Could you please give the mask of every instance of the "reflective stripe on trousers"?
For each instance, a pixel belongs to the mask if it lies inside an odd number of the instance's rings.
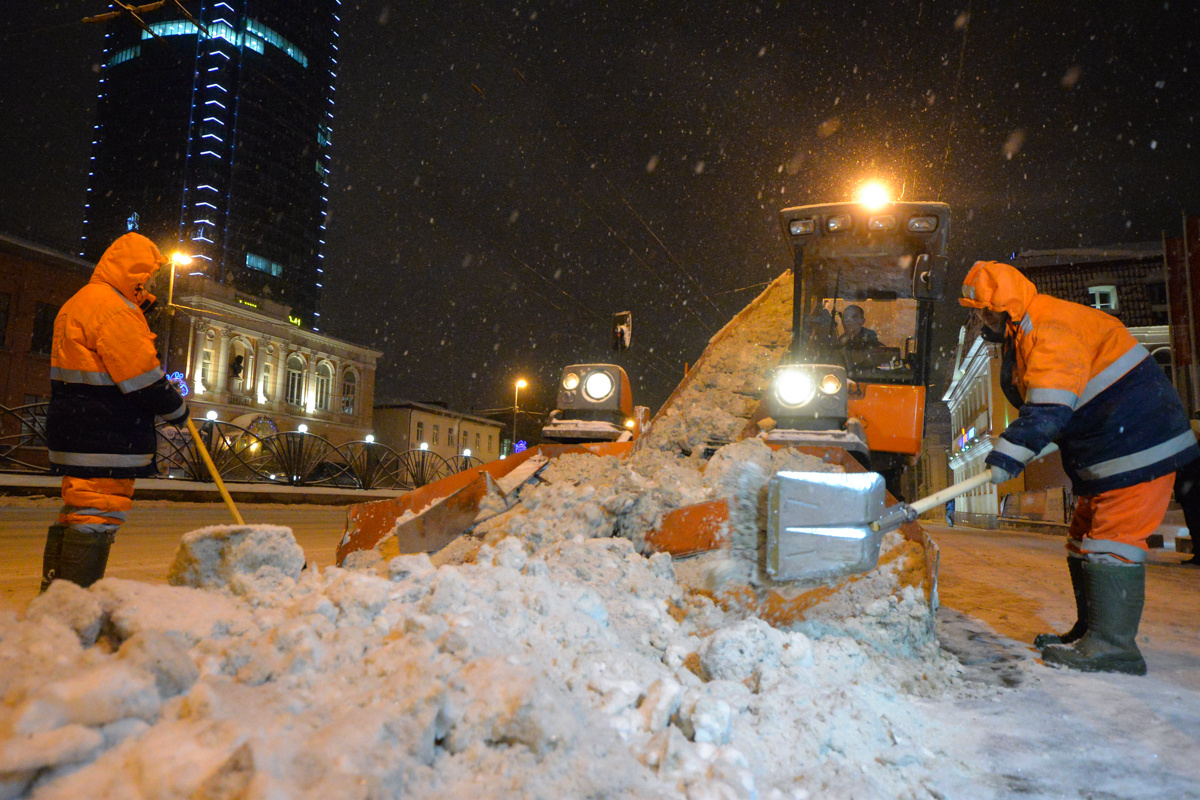
[[[1110,554],[1128,562],[1144,562],[1148,551],[1147,539],[1161,524],[1169,504],[1174,482],[1173,472],[1153,480],[1091,496],[1079,497],[1068,533],[1067,548],[1070,554]]]
[[[125,520],[126,513],[132,508],[132,497],[134,489],[134,479],[100,478],[78,478],[67,476],[62,479],[62,505],[56,523],[95,533],[114,533]]]

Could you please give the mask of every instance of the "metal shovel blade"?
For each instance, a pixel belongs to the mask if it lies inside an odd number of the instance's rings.
[[[871,530],[871,524],[883,514],[886,502],[885,480],[877,473],[778,472],[769,480],[766,555],[767,574],[780,581],[827,579],[871,570],[877,565],[883,532]]]

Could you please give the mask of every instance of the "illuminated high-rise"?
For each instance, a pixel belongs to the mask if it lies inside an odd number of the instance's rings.
[[[308,326],[318,327],[337,57],[338,0],[172,0],[156,11],[140,13],[141,22],[124,12],[109,23],[103,60],[81,256],[94,261],[116,237],[134,227],[166,248],[179,246],[194,256],[193,270],[250,294],[268,297],[292,307],[294,316]]]

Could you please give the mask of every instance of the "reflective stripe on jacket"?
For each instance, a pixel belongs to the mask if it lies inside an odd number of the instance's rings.
[[[156,443],[154,424],[156,415],[175,423],[186,418],[187,406],[177,390],[166,379],[155,349],[155,339],[138,304],[149,297],[145,292],[145,283],[165,260],[152,241],[131,232],[117,239],[102,256],[89,282],[66,302],[55,319],[51,363],[51,398],[46,426],[52,472],[81,478],[96,477],[126,478],[154,475]]]
[[[1179,396],[1157,363],[1117,319],[1101,310],[1039,294],[1033,284],[1013,266],[996,262],[976,262],[964,281],[961,305],[1009,313],[1008,333],[1014,348],[1013,390],[1022,400],[1018,416],[1001,435],[986,462],[1016,474],[1050,441],[1061,447],[1063,464],[1077,495],[1092,495],[1161,477],[1200,456]]]

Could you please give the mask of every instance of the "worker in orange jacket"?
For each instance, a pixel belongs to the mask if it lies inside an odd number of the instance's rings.
[[[1038,293],[1033,284],[1013,266],[996,262],[976,262],[965,277],[960,304],[977,310],[986,340],[1004,341],[1001,382],[1006,395],[1020,413],[998,438],[987,460],[995,484],[1012,479],[1049,443],[1056,442],[1078,503],[1068,531],[1068,566],[1079,612],[1076,624],[1066,634],[1041,634],[1035,640],[1045,662],[1083,670],[1145,674],[1146,666],[1135,640],[1144,602],[1147,538],[1163,521],[1171,494],[1175,471],[1200,457],[1200,451],[1177,393],[1157,363],[1118,319],[1103,311]]]
[[[165,377],[144,312],[155,302],[144,286],[156,270],[167,263],[154,242],[132,231],[118,238],[103,254],[88,283],[65,303],[55,319],[51,360],[51,396],[47,420],[47,435],[52,473],[62,475],[62,508],[47,537],[43,563],[42,592],[56,579],[65,579],[86,587],[103,577],[114,536],[132,505],[134,478],[156,475],[155,416],[177,425],[185,423],[189,410],[178,390]]]

